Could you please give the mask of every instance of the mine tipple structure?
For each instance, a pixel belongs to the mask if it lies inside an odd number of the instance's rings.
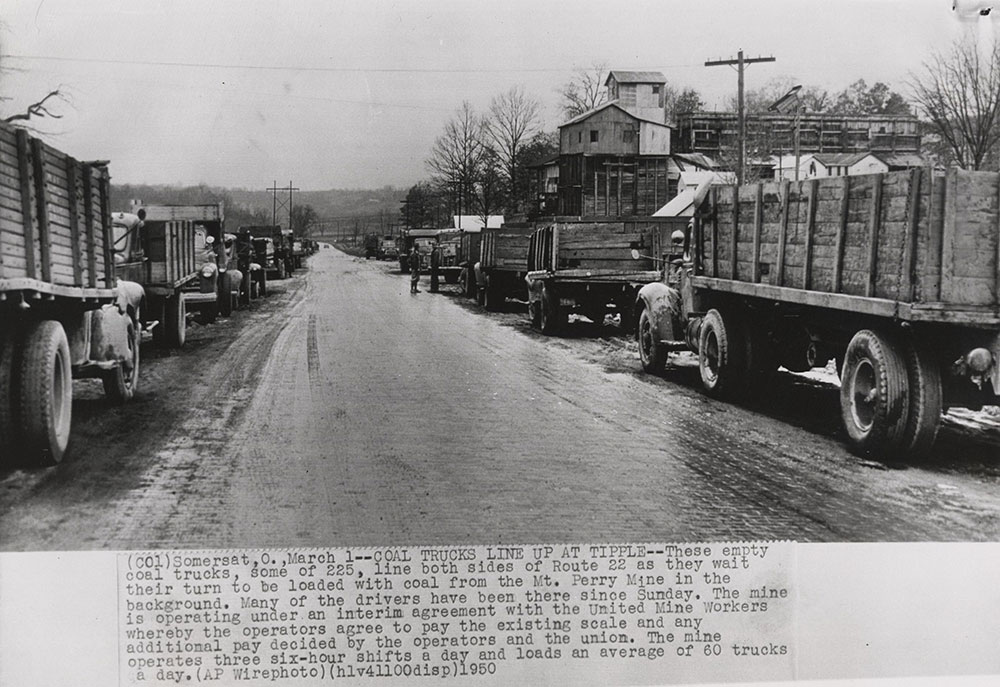
[[[878,153],[919,153],[921,140],[918,121],[915,117],[898,115],[838,115],[826,113],[801,113],[799,117],[799,147],[801,153],[830,153],[871,151]],[[712,112],[696,112],[679,115],[672,149],[682,153],[701,153],[714,158],[737,149],[739,128],[738,115],[734,113]],[[763,114],[747,115],[747,150],[758,150],[761,156],[793,151],[794,146],[795,114]]]
[[[617,103],[612,102],[583,114],[560,126],[560,145],[558,187],[558,211],[560,215],[613,217],[650,215],[676,194],[677,172],[670,160],[672,128],[664,123],[634,114]]]

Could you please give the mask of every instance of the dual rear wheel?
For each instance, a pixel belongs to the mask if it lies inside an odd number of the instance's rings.
[[[941,366],[921,343],[885,332],[865,329],[857,332],[847,346],[841,368],[840,411],[850,447],[858,455],[885,458],[926,456],[937,437],[943,406]],[[708,394],[717,398],[730,399],[760,390],[779,365],[774,350],[762,328],[731,313],[712,309],[703,318],[699,338],[699,368],[702,384]],[[657,365],[658,355],[645,311],[639,321],[640,356],[644,367]]]

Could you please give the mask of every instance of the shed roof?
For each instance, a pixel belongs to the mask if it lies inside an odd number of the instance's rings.
[[[868,156],[873,156],[881,160],[879,156],[869,151],[854,153],[817,153],[813,154],[813,159],[828,167],[831,166],[850,166],[855,164]]]
[[[900,167],[909,168],[926,166],[929,162],[920,155],[916,153],[879,153],[878,157],[891,167]]]
[[[665,75],[658,71],[641,71],[619,70],[611,70],[605,82],[606,86],[613,76],[618,83],[657,83],[661,84],[666,83]]]

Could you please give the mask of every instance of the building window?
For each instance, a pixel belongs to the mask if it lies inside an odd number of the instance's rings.
[[[599,134],[598,130],[590,130],[590,142],[593,143],[599,142],[598,141]]]
[[[578,133],[578,143],[582,143],[582,131],[581,131],[579,132]]]
[[[652,93],[657,96],[660,92],[660,85],[652,85]]]

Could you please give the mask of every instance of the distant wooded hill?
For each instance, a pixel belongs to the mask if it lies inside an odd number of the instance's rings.
[[[233,232],[240,226],[272,223],[273,194],[264,190],[235,189],[203,185],[189,186],[113,184],[111,190],[112,211],[123,211],[128,209],[133,198],[148,204],[205,204],[223,202],[225,207],[227,231]],[[401,201],[406,197],[406,190],[387,186],[378,189],[335,189],[324,191],[302,191],[293,193],[294,206],[312,206],[320,226],[353,225],[357,220],[367,226],[377,225],[388,226],[398,222]],[[279,206],[277,223],[284,225],[288,223],[287,206],[283,211]],[[287,203],[288,194],[279,192],[278,201]]]

